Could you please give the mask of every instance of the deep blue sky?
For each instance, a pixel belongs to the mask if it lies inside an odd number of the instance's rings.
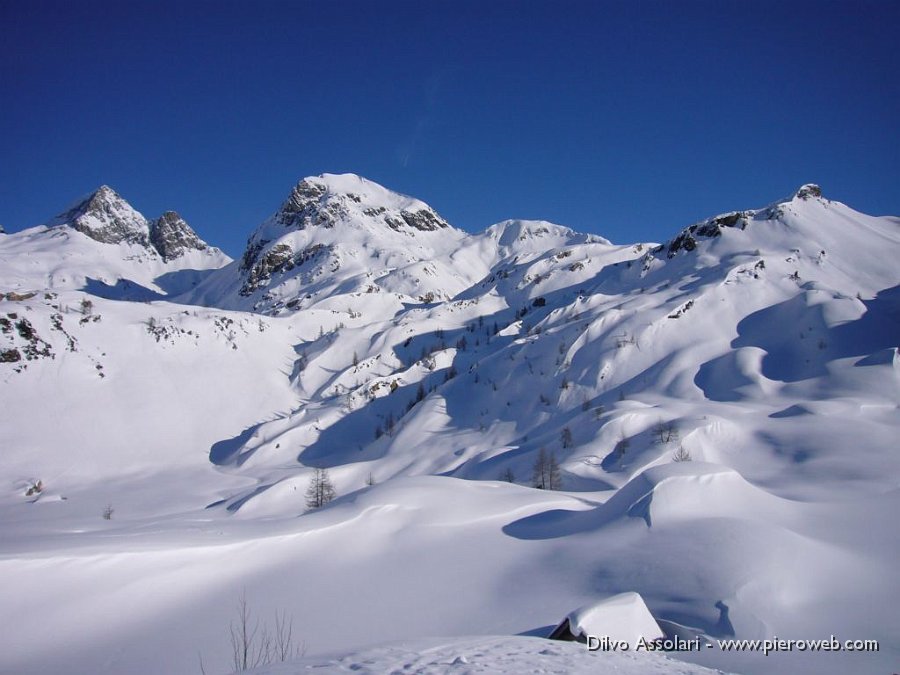
[[[277,208],[298,178],[324,172],[354,172],[429,203],[453,224],[471,232],[508,217],[547,219],[624,242],[667,239],[681,227],[721,211],[762,206],[807,182],[820,182],[826,195],[873,214],[900,214],[900,2],[769,1],[486,2],[378,1],[127,2],[0,0],[0,223],[12,231],[43,222],[98,185],[108,183],[148,217],[176,209],[209,241],[238,256],[250,231]]]

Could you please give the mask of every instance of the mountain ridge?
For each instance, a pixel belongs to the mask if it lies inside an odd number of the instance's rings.
[[[260,603],[262,615],[297,606],[296,630],[323,652],[381,641],[444,635],[535,632],[598,598],[637,592],[657,621],[675,634],[746,638],[776,635],[872,637],[883,645],[875,654],[748,658],[733,654],[695,655],[706,665],[757,674],[814,667],[818,672],[885,671],[897,652],[896,527],[900,382],[900,224],[895,218],[867,216],[805,187],[763,208],[723,213],[682,229],[666,242],[618,245],[541,221],[505,221],[473,236],[448,227],[425,231],[384,220],[409,204],[352,178],[336,179],[340,197],[313,194],[315,208],[263,223],[260,256],[244,269],[238,259],[214,268],[176,268],[135,243],[102,244],[67,226],[0,236],[0,406],[9,422],[0,426],[0,515],[6,575],[0,601],[25,617],[8,628],[13,649],[0,655],[0,669],[37,673],[73,659],[69,644],[83,644],[82,673],[108,669],[105,635],[126,636],[147,650],[113,657],[117,672],[196,672],[197,651],[216,654],[240,580]],[[85,601],[112,607],[159,597],[159,610],[120,626],[117,612],[99,612],[89,627],[80,621]],[[327,470],[339,497],[323,509],[308,510],[303,495],[315,470]],[[253,267],[284,243],[293,268],[272,266],[249,295],[239,294]],[[537,489],[532,478],[543,457],[557,462],[562,490]],[[59,629],[62,647],[49,646],[36,628],[50,621]],[[386,210],[369,216],[368,189]],[[161,582],[197,592],[158,593]],[[171,645],[171,664],[150,652]],[[89,601],[65,588],[93,588]]]

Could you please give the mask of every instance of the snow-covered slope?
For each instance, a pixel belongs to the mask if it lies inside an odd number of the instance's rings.
[[[900,459],[895,450],[900,418],[900,225],[896,219],[870,217],[823,196],[812,184],[765,208],[725,213],[689,227],[664,244],[620,245],[538,221],[506,221],[473,236],[453,229],[424,204],[352,175],[301,180],[279,211],[254,231],[244,258],[171,290],[145,242],[128,243],[141,228],[119,203],[91,222],[92,232],[123,240],[103,244],[66,225],[0,237],[0,406],[9,421],[0,427],[0,518],[2,525],[0,604],[11,609],[2,628],[14,647],[0,654],[0,668],[20,672],[195,672],[200,655],[210,673],[229,666],[228,625],[243,589],[261,618],[289,610],[313,660],[370,644],[436,636],[545,634],[573,609],[624,593],[637,593],[670,637],[878,639],[881,651],[870,653],[741,653],[710,649],[674,656],[737,672],[886,672],[900,657],[900,593],[893,569],[900,550],[895,514],[900,503]],[[328,469],[340,498],[319,512],[307,513],[303,495],[315,467]],[[150,289],[186,292],[144,304],[107,290],[123,277]],[[542,454],[559,462],[562,491],[534,490],[531,474]],[[386,646],[329,661],[336,667],[405,658]],[[525,650],[524,643],[500,641],[488,650]],[[52,649],[41,641],[39,626],[58,636]],[[417,663],[438,669],[442,652]],[[122,620],[118,606],[140,607]]]
[[[256,675],[298,675],[314,669],[318,672],[339,673],[355,673],[359,675],[381,675],[385,673],[412,672],[422,675],[470,674],[517,675],[524,673],[541,673],[547,675],[595,675],[599,673],[615,673],[619,675],[708,675],[721,672],[675,661],[659,654],[624,652],[607,653],[586,651],[583,645],[567,642],[551,642],[533,637],[509,636],[410,641],[324,657],[301,659],[251,670]]]

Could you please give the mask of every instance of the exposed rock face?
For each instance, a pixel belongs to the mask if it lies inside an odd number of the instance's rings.
[[[273,273],[279,273],[293,268],[293,250],[288,244],[276,244],[258,260],[256,260],[248,270],[247,278],[240,291],[241,295],[248,295],[269,281]]]
[[[149,233],[149,239],[151,244],[166,262],[180,257],[190,250],[206,251],[209,247],[183,219],[175,211],[168,211],[150,224]]]
[[[205,243],[178,213],[168,210],[160,218],[149,221],[111,188],[104,185],[49,222],[48,227],[70,227],[98,242],[106,244],[126,244],[139,245],[145,248],[151,259],[156,259],[157,255],[166,263],[182,258],[186,254],[193,251],[209,252],[213,257],[222,253]]]
[[[675,238],[667,244],[667,257],[671,258],[681,250],[692,251],[697,247],[697,238],[708,238],[719,237],[724,228],[734,228],[745,229],[755,213],[751,211],[738,211],[720,215],[690,226],[684,230]]]
[[[112,189],[104,185],[71,208],[53,219],[48,226],[67,225],[99,242],[112,244],[127,243],[149,246],[149,228],[147,220]]]
[[[389,216],[384,217],[385,222],[394,230],[400,230],[404,223],[408,226],[417,230],[424,231],[432,231],[447,227],[448,225],[444,220],[433,211],[429,209],[422,209],[412,212],[404,210],[400,212],[400,219]]]
[[[304,179],[293,188],[290,195],[274,218],[286,228],[301,230],[313,226],[333,227],[336,220],[341,214],[340,204],[338,200],[325,200],[326,189],[324,185],[313,183],[308,179]]]
[[[247,269],[246,279],[240,290],[241,295],[248,296],[261,287],[267,285],[273,275],[288,272],[301,265],[315,258],[325,256],[329,251],[331,247],[321,244],[315,244],[295,253],[289,244],[279,243],[274,246]]]
[[[795,197],[803,200],[807,200],[810,198],[821,198],[822,196],[821,188],[815,184],[805,184],[796,192]]]
[[[689,252],[695,250],[699,238],[709,238],[718,237],[725,228],[734,228],[745,229],[752,220],[774,220],[781,217],[784,212],[784,205],[794,199],[799,199],[805,201],[815,198],[822,198],[821,188],[815,184],[804,184],[791,197],[773,204],[763,209],[743,211],[737,211],[717,216],[685,228],[679,235],[665,245],[653,250],[654,254],[667,249],[667,258],[672,258],[681,250]]]
[[[379,204],[368,205],[363,209],[351,207],[363,203],[363,197],[353,191],[342,192],[330,187],[319,178],[305,178],[297,184],[274,218],[286,228],[301,230],[315,226],[331,228],[339,221],[349,216],[352,212],[361,210],[363,214],[375,220],[380,220],[396,231],[406,227],[422,231],[432,231],[449,226],[437,213],[427,207],[412,210],[402,209],[392,214],[386,206]]]

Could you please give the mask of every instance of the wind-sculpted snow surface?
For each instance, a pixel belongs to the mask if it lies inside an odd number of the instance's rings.
[[[103,242],[66,222],[0,237],[0,491],[0,602],[9,648],[0,651],[0,672],[174,673],[226,671],[231,665],[229,627],[242,592],[262,626],[286,611],[308,657],[271,673],[316,666],[388,672],[401,661],[427,672],[528,672],[527,659],[551,672],[585,672],[604,656],[574,645],[538,644],[534,638],[457,641],[463,635],[546,635],[570,611],[636,592],[668,637],[877,639],[878,652],[678,652],[672,657],[739,672],[889,672],[900,659],[900,590],[896,582],[900,407],[900,226],[897,219],[865,216],[807,186],[765,208],[725,213],[684,229],[668,242],[619,245],[542,221],[506,221],[475,235],[456,230],[427,205],[350,174],[300,180],[279,210],[255,230],[241,259],[228,264],[197,247],[172,260],[140,241]],[[316,468],[327,470],[339,498],[309,513],[303,495]],[[92,232],[122,233],[127,209],[110,197],[98,211]],[[562,491],[534,489],[531,475],[540,457],[558,462]],[[634,672],[691,666],[632,652]],[[175,227],[164,240],[174,246],[191,238]],[[414,639],[412,648],[365,646]]]
[[[422,675],[474,674],[517,675],[524,673],[542,673],[548,675],[592,675],[608,672],[624,675],[709,675],[718,672],[698,666],[678,662],[656,654],[637,654],[629,652],[607,653],[587,652],[582,645],[562,642],[551,642],[531,637],[477,637],[452,640],[424,640],[387,645],[351,653],[321,658],[309,658],[252,670],[255,675],[298,675],[314,669],[319,672],[377,675],[399,672],[412,672]]]

